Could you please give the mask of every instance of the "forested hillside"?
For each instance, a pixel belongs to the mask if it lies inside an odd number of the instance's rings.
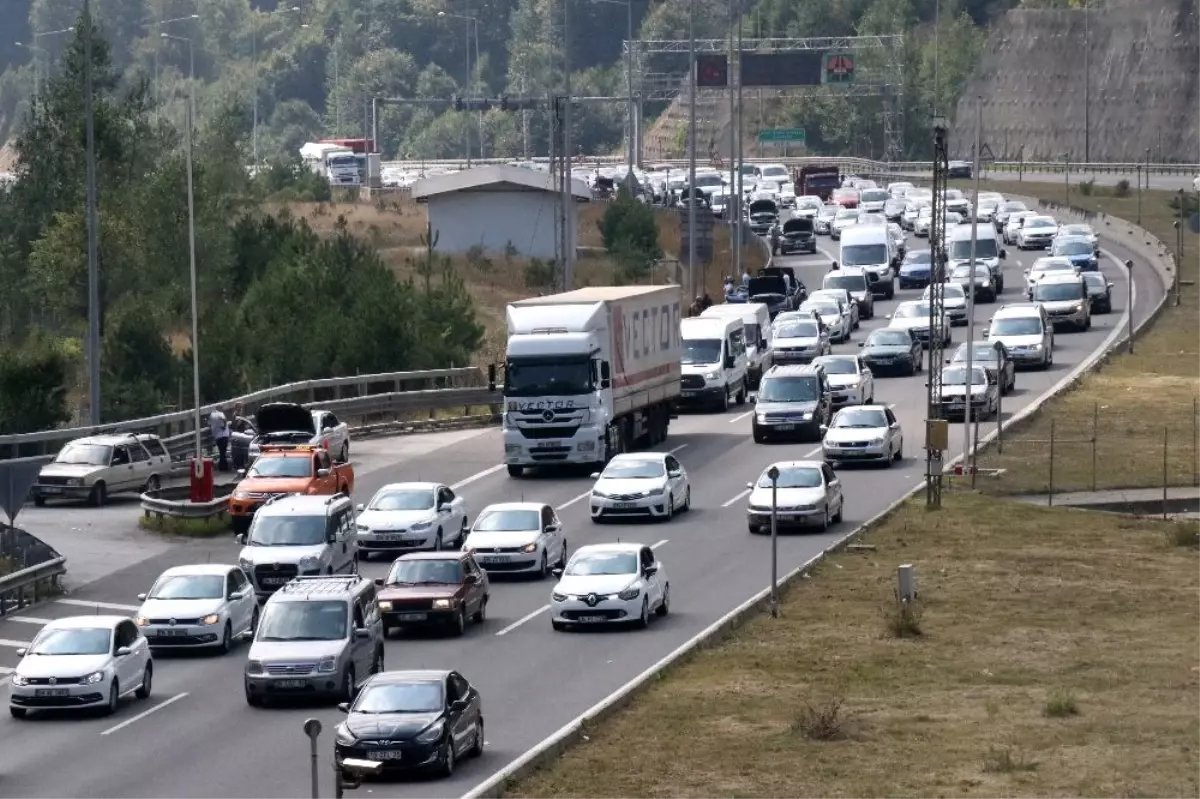
[[[170,120],[179,123],[188,87],[188,43],[160,36],[163,31],[194,40],[198,106],[202,117],[234,100],[249,108],[244,132],[249,136],[256,94],[260,160],[290,152],[317,135],[363,136],[369,97],[446,98],[451,94],[545,94],[556,87],[561,66],[561,1],[547,0],[94,0],[95,12],[111,48],[113,68],[127,82],[142,74]],[[747,35],[780,36],[846,35],[864,31],[910,33],[906,83],[929,93],[935,0],[761,0],[748,6],[742,18]],[[55,73],[69,35],[52,33],[72,26],[83,0],[4,0],[0,5],[0,143],[18,130],[39,77]],[[530,113],[528,136],[522,137],[520,114],[493,111],[483,116],[449,112],[437,117],[413,106],[391,106],[381,115],[380,136],[385,158],[461,156],[463,125],[470,124],[477,155],[481,138],[484,156],[521,156],[525,141],[535,155],[546,151],[545,119]],[[573,0],[570,48],[575,92],[586,95],[624,94],[621,44],[627,28],[623,1]],[[975,60],[982,34],[979,29],[1018,0],[940,0],[940,90],[949,108]],[[643,38],[686,37],[688,0],[631,0],[635,26]],[[624,110],[619,104],[590,105],[581,113],[575,140],[585,153],[620,147]],[[697,0],[697,36],[725,36],[729,29],[725,0]],[[845,125],[844,109],[817,103],[805,111],[805,123],[815,129]],[[837,134],[821,138],[832,148],[843,143]],[[1069,5],[1072,0],[1038,0],[1038,5]],[[470,47],[471,75],[465,74]]]

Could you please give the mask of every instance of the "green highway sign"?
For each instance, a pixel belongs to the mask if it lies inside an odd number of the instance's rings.
[[[793,129],[771,129],[759,130],[758,137],[759,142],[794,143],[798,143],[802,144],[806,142],[806,134],[804,129],[800,128]]]

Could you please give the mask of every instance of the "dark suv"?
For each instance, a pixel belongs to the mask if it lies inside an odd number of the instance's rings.
[[[754,441],[761,444],[771,438],[785,437],[821,441],[821,425],[828,425],[832,413],[832,394],[824,369],[818,365],[775,365],[763,375],[755,403],[752,427]]]

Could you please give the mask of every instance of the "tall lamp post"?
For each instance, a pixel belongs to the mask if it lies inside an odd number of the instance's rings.
[[[189,98],[186,131],[186,162],[188,209],[189,253],[191,308],[191,337],[195,443],[195,460],[198,468],[203,459],[201,427],[201,404],[198,347],[198,303],[193,174],[193,134],[195,101],[194,56],[193,40],[188,37],[176,36],[163,32],[161,38],[187,43],[189,62]]]
[[[628,173],[632,174],[635,161],[634,150],[636,145],[634,92],[633,73],[633,21],[632,0],[591,0],[595,2],[625,6],[627,11],[627,36],[626,59],[627,85],[627,156],[626,160]]]
[[[155,48],[155,54],[154,77],[155,107],[156,121],[161,101],[159,65],[159,49]],[[143,24],[146,27],[164,26],[179,22],[200,20],[200,14],[195,14],[187,16],[158,21],[150,20]]]
[[[258,148],[259,102],[259,76],[257,52],[257,43],[259,24],[261,17],[279,14],[298,13],[302,10],[299,6],[291,6],[262,14],[254,11],[251,35],[252,41],[253,89],[252,153],[255,166],[259,165]]]
[[[333,58],[335,89],[334,87],[335,97],[334,107],[335,115],[335,138],[341,138],[341,119],[340,108],[341,104],[340,87],[340,75],[339,54],[341,38],[341,31],[332,29],[322,29],[322,35],[333,34]],[[303,29],[311,29],[310,25],[305,23],[299,26]]]
[[[16,46],[30,50],[33,55],[34,75],[34,94],[35,100],[40,94],[40,88],[49,73],[49,51],[40,45],[40,38],[74,32],[74,28],[65,28],[52,31],[33,33],[33,44],[26,44],[19,41],[13,42]],[[39,53],[46,62],[43,69],[40,65]]]
[[[471,82],[471,48],[472,30],[477,31],[477,18],[467,15],[462,15],[444,11],[439,11],[436,15],[440,18],[449,18],[462,20],[467,23],[465,44],[466,56],[466,70],[464,86],[464,91],[469,93]],[[470,128],[469,115],[464,128],[464,148],[467,167],[471,167]],[[478,39],[476,33],[476,60],[478,63]],[[481,149],[482,147],[482,128],[481,130]]]

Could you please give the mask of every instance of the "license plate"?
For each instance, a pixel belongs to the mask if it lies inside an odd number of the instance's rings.
[[[290,581],[288,577],[265,577],[260,580],[265,585],[283,585]]]
[[[603,622],[607,621],[607,617],[603,615],[584,615],[577,617],[577,621],[585,623]]]
[[[783,424],[774,426],[774,429],[782,431],[789,431],[795,429],[795,424]]]
[[[67,689],[57,688],[51,688],[47,689],[35,689],[35,696],[40,697],[63,697],[68,696],[69,692]]]
[[[617,509],[632,509],[638,507],[637,503],[629,502],[619,502],[613,504],[613,507]]]
[[[368,759],[377,761],[392,760],[400,760],[402,755],[401,751],[369,751],[367,754]]]
[[[695,396],[697,392],[693,390],[684,390],[680,393],[685,397]]]
[[[793,521],[802,518],[796,514],[778,514],[778,519],[786,521]]]
[[[186,636],[189,632],[185,629],[160,629],[155,633],[159,637],[169,637]]]
[[[293,679],[288,679],[284,680],[279,680],[274,683],[274,687],[282,689],[297,689],[304,688],[307,684],[307,680]]]
[[[39,492],[45,494],[62,494],[63,489],[59,487],[43,487],[39,488]]]
[[[485,565],[508,563],[509,558],[506,556],[490,556],[481,558],[481,562]]]
[[[394,542],[403,540],[405,536],[401,534],[377,534],[375,537],[377,541],[384,542]]]
[[[403,613],[397,614],[397,619],[400,621],[408,621],[412,622],[419,621],[424,621],[428,618],[426,613],[412,612],[414,613]]]
[[[556,448],[561,446],[561,442],[557,441],[545,441],[535,446],[535,449],[549,449]]]

